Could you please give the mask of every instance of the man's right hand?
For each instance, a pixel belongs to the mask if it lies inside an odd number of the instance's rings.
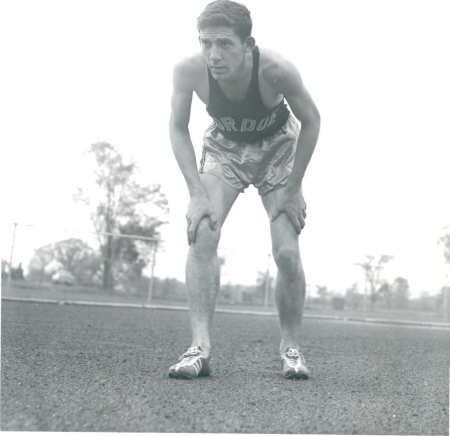
[[[201,195],[199,196],[192,196],[189,204],[188,211],[186,216],[187,222],[187,228],[188,244],[190,245],[195,242],[197,234],[197,230],[200,223],[203,218],[209,217],[209,221],[211,230],[215,230],[217,226],[217,217],[215,213],[211,202],[206,195]]]

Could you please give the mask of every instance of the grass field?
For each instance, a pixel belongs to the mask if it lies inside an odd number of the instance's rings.
[[[89,301],[111,303],[142,304],[148,303],[146,296],[142,296],[130,294],[106,294],[99,289],[85,288],[75,286],[53,285],[40,285],[27,282],[12,282],[11,289],[6,293],[6,286],[2,286],[2,297],[48,299],[62,301]],[[431,322],[440,323],[444,321],[442,315],[433,311],[391,310],[358,311],[346,309],[342,310],[333,310],[331,306],[306,304],[305,309],[305,315],[315,315],[348,318],[370,318],[400,321]],[[217,308],[228,309],[259,311],[277,313],[274,306],[265,307],[260,305],[247,305],[241,304],[237,305],[223,304],[218,303]],[[172,300],[157,298],[159,299],[153,299],[153,303],[166,305],[187,306],[187,300]]]

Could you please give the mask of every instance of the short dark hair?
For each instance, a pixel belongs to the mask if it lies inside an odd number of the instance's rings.
[[[243,41],[251,35],[252,27],[252,22],[250,12],[247,7],[239,3],[229,0],[216,0],[208,4],[197,20],[197,27],[199,31],[209,26],[226,26],[231,27],[240,38]]]

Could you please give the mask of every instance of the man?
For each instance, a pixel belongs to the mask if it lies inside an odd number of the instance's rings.
[[[216,0],[208,5],[198,19],[200,53],[184,60],[175,67],[170,132],[172,148],[189,190],[190,200],[187,215],[187,234],[190,247],[186,267],[186,283],[189,297],[192,338],[191,346],[169,370],[169,377],[186,378],[208,375],[211,347],[209,334],[220,280],[217,249],[222,225],[237,196],[251,183],[257,188],[270,220],[273,254],[278,270],[275,293],[281,332],[280,354],[283,375],[288,378],[308,378],[309,372],[299,348],[298,335],[302,317],[305,294],[305,281],[299,253],[298,240],[306,215],[301,186],[305,171],[317,142],[320,122],[319,113],[303,85],[297,69],[277,54],[257,47],[251,33],[252,24],[249,11],[245,6],[228,0]],[[199,171],[188,128],[193,91],[205,104],[215,123],[205,131],[203,152]],[[292,114],[284,103],[286,99]],[[301,122],[301,130],[296,120]]]

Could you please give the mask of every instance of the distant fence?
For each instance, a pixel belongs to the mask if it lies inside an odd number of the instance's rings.
[[[15,222],[12,226],[9,255],[5,257],[5,251],[2,257],[2,283],[3,293],[8,292],[13,279],[20,288],[20,280],[27,278],[27,287],[31,287],[37,283],[40,288],[50,285],[71,285],[79,287],[97,289],[101,283],[102,270],[106,261],[111,263],[115,277],[115,283],[119,285],[133,285],[136,291],[142,293],[142,287],[146,286],[146,292],[151,299],[154,279],[154,271],[157,259],[157,253],[163,242],[160,238],[146,235],[132,234],[125,234],[117,232],[100,232],[72,231],[68,229],[57,229],[54,236],[49,232],[46,238],[41,237],[44,230],[38,226]],[[108,259],[98,240],[108,235],[113,242],[113,248]],[[136,241],[142,241],[146,245],[131,244],[125,245],[119,240]],[[146,267],[149,277],[145,277],[142,273]]]
[[[43,230],[37,225],[15,223],[11,226],[11,234],[9,259],[2,258],[2,292],[5,297],[11,292],[29,295],[32,293],[66,299],[79,297],[119,298],[151,302],[153,298],[186,301],[187,295],[184,283],[174,278],[161,278],[154,275],[158,260],[158,253],[165,249],[163,240],[157,237],[135,234],[125,234],[117,232],[88,232],[67,228],[62,231],[56,232],[59,236],[43,238],[37,238]],[[111,292],[102,289],[102,277],[103,265],[106,259],[101,250],[97,239],[109,236],[113,239],[115,248],[120,248],[120,241],[140,241],[145,243],[145,258],[126,264],[125,256],[118,258],[117,250],[113,255],[114,287]],[[273,306],[273,290],[270,281],[261,287],[224,284],[218,300],[228,304],[241,304]],[[126,255],[134,254],[132,248]],[[132,269],[141,261],[139,268]]]
[[[108,299],[131,300],[150,303],[153,299],[186,302],[187,296],[185,285],[182,281],[172,278],[162,278],[155,275],[159,252],[164,249],[164,240],[156,237],[134,234],[123,234],[116,232],[92,232],[67,230],[58,233],[67,243],[55,248],[58,238],[53,241],[46,240],[44,244],[49,249],[42,252],[42,265],[33,271],[28,270],[29,263],[33,260],[34,251],[42,247],[43,238],[36,238],[41,232],[40,227],[29,224],[13,223],[10,229],[10,251],[2,260],[2,295],[6,297],[13,288],[15,294],[29,295],[44,294],[58,298],[68,299],[81,297],[98,298],[103,301]],[[145,273],[141,270],[132,271],[121,266],[119,261],[116,266],[120,271],[116,272],[116,286],[113,292],[102,290],[101,274],[104,257],[98,247],[95,237],[111,236],[114,241],[143,241],[146,245],[146,257],[141,266],[145,266]],[[257,283],[255,270],[255,285],[247,286],[223,283],[218,298],[219,303],[274,307],[274,286],[267,267],[267,281]],[[313,298],[307,292],[306,307],[316,311],[326,310],[341,311],[367,311],[367,296],[358,293],[358,302],[342,296],[330,295],[329,299]],[[446,287],[441,294],[409,301],[409,307],[403,308],[420,312],[434,312],[441,320],[450,321],[450,287]],[[48,267],[52,260],[51,251],[53,247],[61,255],[66,255],[68,264],[70,259],[79,261],[81,267],[77,270],[72,263],[70,268],[60,262]],[[385,308],[378,302],[371,308],[379,311],[388,309],[392,314],[396,308]],[[355,307],[355,301],[359,303],[361,307]],[[77,276],[80,269],[84,273]],[[270,256],[268,266],[272,261]]]

